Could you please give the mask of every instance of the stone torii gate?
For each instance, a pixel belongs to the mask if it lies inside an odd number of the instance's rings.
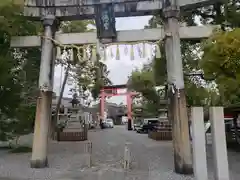
[[[97,43],[97,36],[99,39],[99,31],[98,35],[91,33],[57,34],[55,33],[60,21],[65,20],[69,21],[76,20],[92,19],[97,18],[96,13],[99,7],[110,9],[115,17],[125,17],[134,16],[153,15],[161,12],[164,19],[164,28],[145,30],[112,32],[115,36],[114,42],[129,41],[136,41],[147,40],[151,41],[164,39],[166,52],[168,77],[169,91],[171,119],[173,122],[173,137],[175,172],[185,174],[192,173],[191,151],[190,150],[187,112],[185,96],[182,64],[180,46],[180,38],[187,39],[200,39],[208,37],[212,31],[212,27],[179,27],[179,17],[180,11],[190,10],[196,8],[215,3],[218,0],[124,0],[60,0],[25,0],[24,15],[34,20],[42,20],[44,28],[44,39],[39,36],[21,37],[14,37],[11,43],[12,47],[27,47],[42,46],[41,62],[39,82],[39,87],[40,93],[37,104],[37,110],[35,124],[33,148],[31,163],[31,167],[36,168],[42,168],[47,166],[47,142],[50,117],[51,97],[53,82],[54,63],[55,53],[53,41],[51,39],[55,39],[63,44],[82,44]]]

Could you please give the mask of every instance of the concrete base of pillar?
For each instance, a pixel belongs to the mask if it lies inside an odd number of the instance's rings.
[[[186,164],[181,165],[181,167],[176,165],[179,163],[175,162],[175,173],[180,174],[189,175],[193,174],[193,170],[192,165]]]
[[[30,167],[33,168],[47,168],[48,166],[48,160],[46,159],[44,160],[31,160],[30,163]]]
[[[101,118],[100,121],[99,125],[102,130],[104,128],[103,124],[103,120]]]
[[[128,119],[128,129],[129,131],[133,130],[132,125],[132,120],[130,119]]]

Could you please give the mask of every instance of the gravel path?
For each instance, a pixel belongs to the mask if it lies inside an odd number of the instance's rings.
[[[29,164],[30,154],[9,154],[5,152],[0,152],[0,179],[13,180],[24,180],[28,179],[41,180],[190,180],[195,179],[191,176],[181,176],[172,172],[173,166],[172,146],[171,142],[163,142],[151,140],[144,134],[138,134],[132,131],[127,131],[125,127],[121,126],[116,126],[114,129],[96,130],[89,132],[89,139],[93,144],[93,165],[90,169],[86,167],[86,158],[83,153],[84,142],[55,143],[51,141],[49,149],[49,159],[50,167],[45,169],[33,169],[29,168]],[[233,152],[229,152],[229,163],[231,176],[231,180],[240,180],[240,172],[237,167],[240,167],[240,153]],[[123,170],[123,162],[124,146],[126,142],[130,143],[130,149],[132,157],[131,169],[125,173]],[[213,179],[211,171],[212,167],[211,154],[209,150],[208,152],[209,168],[211,180]]]

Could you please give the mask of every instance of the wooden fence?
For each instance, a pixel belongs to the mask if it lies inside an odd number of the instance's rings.
[[[169,141],[172,140],[172,127],[171,123],[167,120],[163,120],[165,121],[160,121],[160,126],[155,129],[155,131],[151,131],[148,133],[148,137],[155,140]]]
[[[59,141],[84,141],[88,139],[88,130],[86,125],[83,131],[75,132],[57,132],[56,135],[56,140]]]
[[[158,131],[151,131],[148,133],[148,137],[155,140],[169,141],[172,140],[172,130],[166,129],[162,129]]]

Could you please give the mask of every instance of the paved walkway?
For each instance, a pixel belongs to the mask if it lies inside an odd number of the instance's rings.
[[[173,165],[172,147],[171,142],[163,142],[151,140],[144,134],[138,134],[133,131],[127,131],[124,126],[116,126],[114,129],[94,130],[89,133],[89,140],[91,140],[93,144],[93,168],[87,168],[85,162],[85,158],[83,155],[83,142],[50,143],[49,158],[50,167],[45,169],[33,169],[29,168],[29,164],[30,154],[9,154],[2,152],[0,154],[0,179],[13,180],[24,180],[28,179],[41,180],[109,180],[190,180],[195,179],[191,176],[181,176],[176,174],[172,171]],[[240,153],[229,152],[229,162],[230,166],[231,180],[240,180],[240,172],[238,168],[240,167]],[[123,163],[124,145],[126,142],[130,142],[130,148],[132,155],[132,160],[131,169],[127,172],[123,172]],[[210,179],[213,179],[211,171],[212,163],[210,150],[208,156],[209,163]]]

